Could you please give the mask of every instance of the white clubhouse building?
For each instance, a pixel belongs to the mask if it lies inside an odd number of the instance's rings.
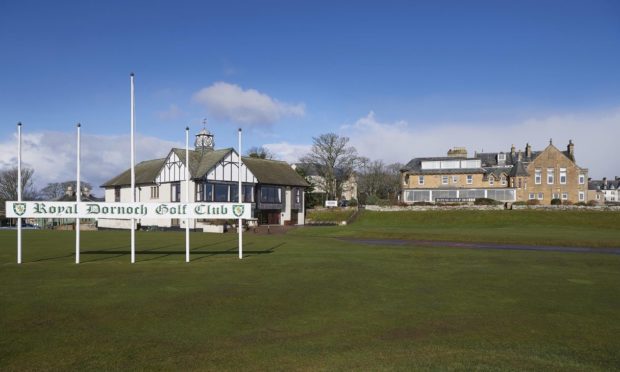
[[[213,135],[203,128],[196,136],[195,149],[189,151],[189,165],[190,181],[186,180],[186,149],[172,148],[165,158],[143,161],[135,166],[136,202],[186,202],[186,182],[189,182],[189,202],[238,202],[238,162],[239,154],[232,148],[215,150]],[[286,162],[246,157],[241,157],[241,175],[243,203],[252,203],[252,217],[260,224],[291,225],[304,224],[304,189],[310,185]],[[130,168],[103,184],[106,202],[131,202],[131,175]],[[159,219],[141,219],[137,221],[142,227],[149,226],[160,228],[185,228],[185,219]],[[128,229],[132,226],[130,220],[112,219],[99,219],[98,228],[113,228]],[[198,229],[213,222],[212,220],[199,220],[189,220],[191,229]]]

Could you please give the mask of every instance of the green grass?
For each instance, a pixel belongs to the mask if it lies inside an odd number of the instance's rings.
[[[348,208],[331,208],[327,209],[316,209],[308,210],[307,215],[307,219],[312,221],[321,222],[334,222],[347,221],[356,211],[356,209]]]
[[[391,236],[388,226],[398,224],[405,231],[405,219],[428,221],[431,229],[451,226],[450,218],[407,216],[365,214],[358,222],[346,228],[305,228],[286,235],[258,236],[249,233],[244,236],[246,259],[237,260],[235,234],[192,234],[192,263],[184,263],[184,233],[137,233],[137,264],[129,264],[129,232],[82,232],[82,265],[73,264],[74,234],[70,232],[24,231],[24,265],[15,265],[15,231],[0,231],[0,370],[60,369],[65,370],[139,369],[158,370],[477,370],[610,370],[620,368],[620,255],[368,246],[333,239],[334,233],[359,234],[369,228]],[[582,226],[582,220],[566,214],[549,217],[527,217],[541,231]],[[589,234],[610,229],[604,222],[587,221],[584,228]],[[473,217],[461,227],[480,228]],[[509,222],[498,221],[497,229]]]
[[[493,211],[448,210],[416,212],[411,211],[395,212],[381,212],[363,211],[354,224],[345,227],[322,228],[321,234],[336,237],[348,237],[382,239],[396,239],[477,242],[512,243],[517,244],[598,247],[620,247],[620,212],[578,211],[537,211],[533,210],[513,211]],[[316,230],[307,229],[297,232],[302,235],[314,235]]]

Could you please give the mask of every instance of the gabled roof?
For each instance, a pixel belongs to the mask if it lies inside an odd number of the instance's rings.
[[[304,178],[299,175],[288,163],[281,161],[263,159],[247,157],[243,157],[242,161],[254,175],[257,179],[259,183],[275,185],[283,185],[304,187],[308,187],[309,185]]]
[[[190,150],[189,152],[190,162],[190,174],[192,178],[201,178],[219,162],[230,152],[234,150],[231,148],[227,148],[223,149],[210,151]],[[183,164],[186,164],[186,158],[185,160],[186,150],[184,149],[174,148],[170,151],[174,152]]]
[[[134,168],[135,174],[135,181],[136,185],[143,184],[152,184],[155,180],[165,162],[165,158],[160,159],[148,160],[137,164]],[[131,170],[128,169],[104,183],[101,187],[124,186],[131,184]]]
[[[510,177],[523,176],[527,177],[529,174],[526,169],[523,163],[523,162],[518,161],[512,168],[510,171],[509,175]]]

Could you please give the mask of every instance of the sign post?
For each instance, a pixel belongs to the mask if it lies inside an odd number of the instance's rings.
[[[81,198],[81,193],[80,170],[80,154],[81,146],[80,141],[80,129],[81,125],[79,122],[77,125],[77,165],[76,188],[76,205],[78,205],[78,210]],[[75,258],[75,263],[78,264],[80,263],[80,218],[77,216],[75,224],[76,235]]]
[[[18,156],[17,179],[17,196],[18,202],[22,202],[22,193],[21,170],[21,122],[17,123],[18,139]],[[18,216],[17,221],[17,263],[20,264],[22,263],[22,218]],[[9,212],[7,208],[7,216]]]

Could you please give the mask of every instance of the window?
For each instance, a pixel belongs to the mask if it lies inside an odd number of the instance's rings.
[[[467,179],[466,180],[467,184],[472,184],[473,182],[473,175],[467,175]]]
[[[562,200],[568,200],[568,193],[562,193]]]
[[[204,201],[203,196],[204,196],[203,192],[204,190],[204,184],[201,184],[197,183],[196,186],[196,193],[195,200],[198,201]]]
[[[442,176],[442,183],[443,185],[447,185],[449,182],[449,177],[447,176]]]
[[[114,192],[114,196],[115,202],[120,202],[121,194],[121,188],[119,187],[115,187]]]
[[[518,178],[518,188],[522,188],[522,179],[520,178]]]
[[[171,184],[171,202],[180,202],[181,196],[181,189],[180,182],[176,182]]]
[[[495,177],[491,176],[489,177],[489,181],[488,181],[490,186],[493,186],[494,184],[494,178]]]
[[[498,156],[498,162],[505,162],[506,160],[506,154],[504,153],[499,153]]]
[[[535,194],[534,193],[530,193],[529,195],[529,199],[532,200],[536,199],[535,198]]]
[[[211,183],[205,183],[201,186],[203,186],[203,195],[202,201],[211,202],[213,201],[213,186],[215,186]]]
[[[560,180],[560,184],[566,184],[567,180],[567,169],[565,168],[560,168],[560,172],[559,174]]]
[[[600,194],[597,194],[596,196],[596,200],[600,200]]]
[[[275,187],[263,186],[260,190],[260,199],[261,203],[270,203],[277,204],[281,203],[281,190],[279,187]]]
[[[552,195],[552,199],[558,199],[560,198],[560,194],[558,193],[553,193]]]
[[[214,184],[214,201],[217,202],[228,202],[229,200],[229,185],[225,184]]]
[[[585,184],[585,175],[583,174],[579,174],[579,184]]]
[[[159,186],[152,186],[150,189],[150,198],[153,199],[158,199],[159,197]]]
[[[452,181],[454,184],[458,183],[458,176],[454,175],[456,176],[452,176]]]
[[[544,198],[544,193],[540,192],[538,194],[538,198],[539,200],[543,200]]]
[[[424,176],[419,176],[418,179],[418,184],[420,185],[424,185]]]
[[[581,191],[579,193],[579,201],[584,201],[585,199],[585,193]]]
[[[554,184],[554,168],[548,168],[547,171],[547,184]]]
[[[501,179],[501,185],[505,186],[507,183],[506,176],[502,175],[500,181]]]
[[[297,204],[300,204],[301,202],[301,189],[297,188],[295,189],[294,190],[295,203]]]
[[[540,168],[536,168],[535,171],[535,184],[541,184],[542,182],[542,170]]]
[[[243,201],[247,203],[251,203],[254,202],[254,199],[253,194],[254,196],[253,190],[253,186],[249,185],[244,185],[243,188]]]

